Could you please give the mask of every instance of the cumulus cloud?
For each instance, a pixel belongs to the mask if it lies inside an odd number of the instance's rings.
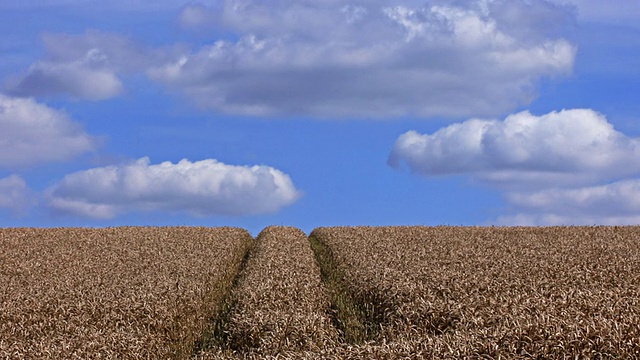
[[[140,71],[159,59],[155,58],[156,53],[137,44],[125,36],[94,31],[89,31],[81,35],[51,34],[44,34],[42,38],[46,51],[46,58],[31,65],[25,75],[10,79],[6,87],[8,93],[17,96],[38,96],[67,95],[73,98],[98,101],[114,97],[122,93],[124,86],[119,74],[130,72]]]
[[[390,154],[389,164],[398,168],[405,164],[412,172],[426,176],[437,176],[463,174],[502,190],[511,214],[498,217],[497,223],[507,225],[611,224],[631,224],[640,222],[640,180],[635,179],[640,173],[640,139],[629,137],[615,130],[604,115],[589,109],[572,109],[537,116],[524,112],[508,116],[504,121],[474,119],[448,126],[430,134],[420,134],[412,130],[400,136]]]
[[[21,168],[44,163],[64,161],[93,150],[97,144],[97,140],[84,132],[80,125],[72,121],[65,113],[36,102],[30,99],[14,98],[0,94],[0,168]]]
[[[509,116],[503,121],[474,119],[448,126],[431,134],[420,134],[414,131],[409,131],[398,138],[389,156],[389,164],[397,168],[404,163],[414,172],[429,176],[469,173],[478,179],[495,184],[530,187],[589,184],[626,177],[640,172],[640,165],[636,160],[640,155],[640,139],[628,137],[614,129],[605,116],[589,109],[572,109],[536,116],[526,111]]]
[[[149,76],[183,92],[203,107],[227,113],[274,116],[358,117],[435,116],[490,116],[505,112],[520,104],[527,103],[535,97],[536,85],[541,78],[564,75],[571,71],[576,48],[562,37],[562,30],[572,18],[571,8],[551,4],[544,0],[521,1],[462,1],[454,2],[430,1],[427,5],[417,6],[411,1],[373,1],[352,3],[341,0],[323,1],[276,1],[267,3],[249,0],[225,0],[214,10],[197,4],[184,8],[180,18],[183,25],[198,26],[208,22],[232,35],[192,52],[185,53],[177,60],[148,70]]]
[[[223,0],[210,7],[195,2],[182,7],[178,21],[185,28],[204,28],[215,37],[210,44],[190,51],[174,47],[152,49],[136,43],[125,36],[92,31],[79,35],[48,34],[43,36],[46,57],[32,65],[24,75],[11,79],[5,90],[11,94],[21,96],[67,95],[77,99],[100,100],[111,98],[123,92],[127,73],[142,72],[185,95],[201,106],[216,111],[242,115],[381,118],[407,116],[432,117],[495,116],[534,99],[539,79],[564,75],[572,71],[576,49],[564,36],[565,28],[571,24],[575,15],[571,7],[551,3],[545,0],[468,0],[452,2],[433,0],[422,6],[407,0],[345,1],[287,1]]]
[[[137,161],[126,165],[101,167],[69,174],[46,191],[46,196],[49,207],[57,212],[96,218],[111,218],[123,213],[134,211],[158,211],[185,212],[200,216],[223,215],[251,215],[273,213],[293,203],[300,197],[300,193],[294,186],[289,176],[278,170],[267,166],[237,166],[225,164],[212,159],[194,162],[183,160],[175,164],[169,162],[153,165],[148,158],[142,158]]]
[[[16,214],[23,214],[31,204],[31,192],[27,186],[25,181],[18,175],[11,175],[4,178],[0,178],[0,209],[7,209]]]

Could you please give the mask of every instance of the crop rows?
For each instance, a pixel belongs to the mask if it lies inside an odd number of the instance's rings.
[[[511,358],[526,357],[549,358],[640,358],[640,227],[475,228],[471,227],[345,227],[316,229],[310,236],[328,247],[354,299],[369,320],[377,324],[379,329],[374,343],[335,351],[337,358],[398,358],[405,356],[428,358]]]
[[[292,227],[268,227],[254,240],[246,230],[230,228],[123,228],[105,229],[0,229],[0,359],[43,358],[263,359],[540,358],[640,358],[640,227],[514,227],[510,228],[454,227],[346,227],[318,228],[308,236]]]
[[[330,319],[330,303],[321,280],[320,272],[306,235],[298,229],[289,227],[277,227],[273,226],[263,230],[257,238],[255,247],[247,262],[237,287],[233,291],[232,297],[233,305],[229,315],[224,336],[226,342],[221,346],[215,347],[200,355],[201,358],[264,358],[272,356],[288,356],[292,358],[300,357],[304,353],[318,352],[327,347],[332,347],[337,343],[338,334]]]
[[[227,293],[246,251],[254,240],[246,230],[230,228],[211,229],[182,227],[162,228],[123,227],[107,229],[0,229],[0,358],[14,359],[123,358],[163,359],[189,357],[211,318],[216,316],[221,298]]]

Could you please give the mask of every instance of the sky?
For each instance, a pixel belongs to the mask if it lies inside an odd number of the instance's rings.
[[[640,1],[562,0],[274,0],[142,1],[52,0],[30,1],[0,0],[0,227],[105,227],[127,225],[154,226],[238,226],[255,234],[268,225],[291,225],[308,232],[319,226],[356,225],[603,225],[640,223]]]

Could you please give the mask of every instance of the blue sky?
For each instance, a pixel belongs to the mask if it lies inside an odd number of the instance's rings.
[[[0,189],[0,227],[31,226],[203,225],[244,227],[255,233],[268,225],[294,225],[308,231],[322,225],[497,225],[638,224],[640,215],[640,0],[619,2],[615,6],[594,0],[490,0],[430,1],[392,0],[264,1],[240,0],[140,2],[136,1],[52,0],[33,2],[0,0]]]

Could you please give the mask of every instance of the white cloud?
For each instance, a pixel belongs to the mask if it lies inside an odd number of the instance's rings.
[[[571,188],[572,189],[554,188],[528,193],[524,192],[507,193],[506,199],[514,208],[517,215],[501,217],[498,221],[505,224],[557,225],[562,224],[606,224],[611,225],[634,224],[640,223],[640,179],[629,179],[598,186]]]
[[[640,173],[640,164],[636,161],[640,156],[640,139],[630,138],[615,130],[603,115],[588,109],[573,109],[537,116],[524,112],[508,116],[504,121],[475,119],[451,125],[432,134],[420,134],[414,131],[409,131],[398,138],[389,157],[390,165],[397,167],[404,163],[414,172],[428,176],[470,173],[478,179],[502,186],[521,187],[536,187],[589,184],[621,178]]]
[[[521,208],[548,211],[552,209],[560,210],[564,213],[571,213],[582,216],[591,213],[605,210],[609,212],[612,211],[619,214],[640,213],[640,180],[625,180],[603,185],[570,189],[549,189],[528,193],[513,193],[508,195],[509,202]]]
[[[616,216],[601,212],[602,213],[592,215],[592,217],[577,217],[561,215],[554,213],[544,214],[518,213],[514,215],[507,215],[498,217],[495,221],[491,221],[491,224],[503,226],[563,226],[570,225],[574,226],[585,225],[635,225],[640,224],[640,214],[624,216]]]
[[[199,5],[186,6],[181,15],[182,24],[199,26],[208,21],[236,36],[237,40],[221,39],[194,52],[184,54],[180,59],[147,71],[151,77],[183,92],[202,107],[229,113],[272,116],[367,117],[377,118],[409,115],[422,116],[488,116],[500,114],[533,99],[537,83],[541,78],[563,75],[571,71],[575,54],[575,47],[562,38],[562,28],[571,18],[570,10],[541,0],[504,2],[498,1],[461,1],[455,6],[445,2],[419,7],[408,1],[372,1],[353,4],[342,0],[289,2],[284,0],[266,3],[248,0],[226,0],[214,11]]]
[[[24,75],[11,80],[6,88],[9,93],[21,96],[67,95],[77,99],[102,100],[122,94],[127,74],[143,71],[151,77],[184,94],[202,107],[226,113],[268,116],[354,117],[377,118],[409,116],[432,117],[494,116],[535,99],[537,84],[542,78],[561,76],[572,71],[576,48],[563,37],[564,28],[572,21],[571,9],[542,0],[493,1],[471,0],[454,2],[432,1],[425,5],[403,0],[386,0],[349,2],[345,0],[291,2],[282,0],[267,3],[251,0],[225,0],[210,6],[194,3],[183,6],[178,20],[184,28],[202,28],[217,37],[211,44],[192,51],[166,48],[153,49],[139,44],[124,36],[91,31],[81,35],[44,35],[45,58],[32,65]],[[139,7],[133,2],[119,2],[108,10],[131,11]],[[175,8],[173,4],[160,7],[164,10]],[[52,7],[62,3],[54,1]]]
[[[73,122],[65,113],[35,102],[31,99],[13,98],[0,94],[0,168],[20,168],[44,163],[64,161],[93,150],[96,146],[96,139],[86,134],[78,124]]]
[[[8,209],[16,214],[23,214],[31,204],[31,192],[22,178],[17,175],[11,175],[4,178],[0,178],[0,209],[3,208]]]
[[[300,196],[289,176],[278,170],[267,166],[239,166],[227,165],[212,159],[194,162],[183,160],[175,164],[167,161],[153,166],[147,158],[142,158],[132,164],[95,168],[70,174],[46,191],[46,197],[49,205],[54,211],[96,218],[112,218],[122,213],[136,211],[159,211],[182,212],[203,216],[218,215],[250,215],[272,213],[295,202]]]
[[[504,121],[474,119],[448,126],[433,133],[423,135],[411,130],[399,137],[389,157],[390,166],[400,167],[404,162],[413,172],[426,176],[438,176],[458,174],[468,174],[474,179],[502,190],[509,212],[494,221],[501,225],[632,224],[640,222],[640,180],[634,178],[640,174],[640,138],[631,138],[615,130],[603,115],[589,109],[572,109],[537,116],[524,112],[508,116]]]
[[[37,62],[30,67],[25,75],[10,79],[6,87],[9,94],[20,96],[38,96],[67,95],[73,98],[98,101],[114,97],[123,92],[124,86],[120,78],[120,74],[137,71],[141,71],[157,58],[159,52],[146,49],[124,36],[94,31],[89,31],[82,35],[44,34],[42,38],[46,51],[46,59]]]
[[[123,92],[123,85],[114,72],[100,67],[94,67],[93,60],[94,55],[99,54],[97,50],[88,52],[85,58],[80,60],[61,64],[46,62],[40,62],[30,67],[27,75],[11,88],[11,93],[20,96],[44,96],[60,94],[68,94],[75,98],[91,100],[102,100],[114,97]]]

